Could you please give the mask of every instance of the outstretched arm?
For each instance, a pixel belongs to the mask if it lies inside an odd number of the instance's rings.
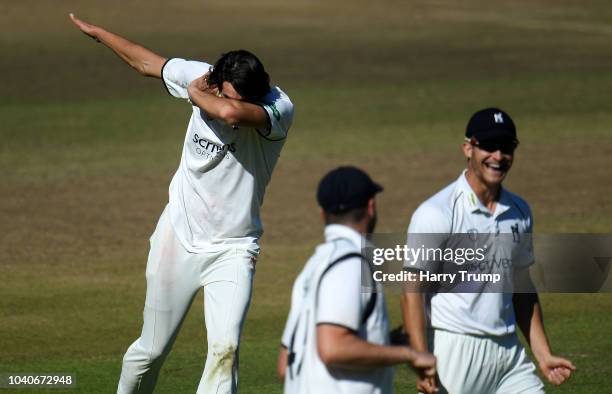
[[[527,284],[531,292],[527,293],[515,293],[513,296],[513,304],[517,322],[531,348],[534,355],[538,362],[539,367],[542,373],[549,382],[554,385],[559,385],[568,379],[576,368],[569,360],[552,355],[547,337],[544,329],[543,318],[538,296],[536,292],[530,277],[528,268],[524,268],[515,270],[515,280],[519,280],[521,284]]]
[[[85,34],[108,47],[120,57],[125,62],[141,74],[145,76],[161,78],[161,71],[166,59],[138,44],[132,42],[120,36],[106,30],[101,27],[84,22],[71,13],[69,16],[73,23]]]

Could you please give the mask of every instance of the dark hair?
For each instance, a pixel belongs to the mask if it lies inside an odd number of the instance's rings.
[[[227,82],[231,83],[235,90],[247,101],[258,101],[270,91],[270,79],[261,62],[255,55],[248,51],[244,50],[236,50],[224,53],[214,66],[209,78],[210,84],[217,86],[221,91],[223,82]]]
[[[360,222],[367,214],[367,206],[365,206],[338,213],[324,212],[325,223],[326,225],[333,224],[347,224]]]

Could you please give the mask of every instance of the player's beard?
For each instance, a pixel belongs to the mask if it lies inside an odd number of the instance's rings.
[[[367,234],[372,234],[374,231],[376,226],[377,220],[377,215],[376,211],[375,211],[373,216],[371,217],[370,218],[367,225]]]

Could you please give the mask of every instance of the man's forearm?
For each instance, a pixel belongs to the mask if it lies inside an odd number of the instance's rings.
[[[107,46],[125,62],[141,74],[147,76],[161,78],[161,69],[166,59],[158,55],[146,48],[138,44],[132,42],[122,37],[101,28],[96,37],[99,41]]]
[[[428,351],[427,341],[425,317],[423,305],[423,297],[421,293],[415,292],[404,292],[401,296],[401,306],[404,325],[406,331],[410,339],[410,346],[418,351]]]
[[[532,293],[515,293],[513,296],[513,301],[517,323],[521,329],[537,361],[541,372],[552,385],[559,385],[569,379],[576,368],[569,360],[552,355],[547,337],[544,328],[542,312],[536,291]]]
[[[208,116],[214,119],[221,120],[229,124],[237,124],[239,119],[235,119],[235,110],[232,106],[240,104],[238,103],[233,104],[231,100],[217,96],[211,93],[201,90],[195,86],[193,82],[188,88],[189,97],[193,104],[204,110]]]
[[[527,292],[513,294],[513,304],[516,321],[524,335],[536,358],[540,362],[551,355],[549,343],[544,329],[543,316],[537,291],[531,279],[528,268],[524,269],[519,269],[515,271],[515,278]]]
[[[286,369],[288,361],[288,350],[285,346],[281,346],[277,360],[277,374],[280,380],[283,380],[285,377]]]
[[[336,336],[333,341],[323,344],[319,343],[319,354],[321,359],[326,365],[335,367],[361,369],[368,368],[389,366],[401,363],[409,363],[413,361],[414,357],[414,351],[406,346],[390,346],[378,345],[367,342],[352,334],[348,334],[340,336]]]
[[[70,18],[77,27],[85,34],[104,44],[112,50],[126,63],[143,75],[161,78],[161,70],[166,59],[160,56],[138,44],[132,42],[116,34],[110,32],[99,26],[93,25],[81,20],[71,13]]]
[[[531,322],[530,337],[530,346],[535,357],[540,361],[551,355],[550,347],[547,336],[545,332],[543,321],[542,312],[539,302],[534,305],[534,310]]]
[[[406,346],[391,346],[375,345],[357,338],[355,340],[345,344],[346,346],[343,351],[338,353],[336,359],[330,363],[331,365],[348,368],[363,368],[382,367],[410,363],[414,358],[414,351]]]
[[[527,341],[533,353],[537,360],[542,360],[551,354],[549,343],[544,329],[543,316],[537,293],[530,293],[520,294],[518,293],[513,295],[513,300],[517,322]]]
[[[227,124],[238,126],[244,126],[256,128],[264,128],[268,127],[268,120],[267,115],[263,109],[257,105],[239,100],[232,99],[221,97],[198,88],[198,80],[192,82],[188,88],[188,94],[193,104],[204,110],[209,117],[222,121]]]
[[[425,352],[428,351],[425,313],[423,305],[423,297],[420,284],[412,284],[406,288],[400,298],[404,327],[410,339],[410,346],[417,351]],[[418,371],[418,376],[416,386],[419,392],[431,393],[435,392],[437,386],[434,375],[428,375],[423,373],[423,371]]]

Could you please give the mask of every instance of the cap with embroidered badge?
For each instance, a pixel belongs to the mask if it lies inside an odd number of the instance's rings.
[[[474,137],[477,141],[493,140],[517,140],[516,127],[511,117],[501,109],[492,107],[480,110],[472,115],[467,125],[465,133],[466,140]]]

